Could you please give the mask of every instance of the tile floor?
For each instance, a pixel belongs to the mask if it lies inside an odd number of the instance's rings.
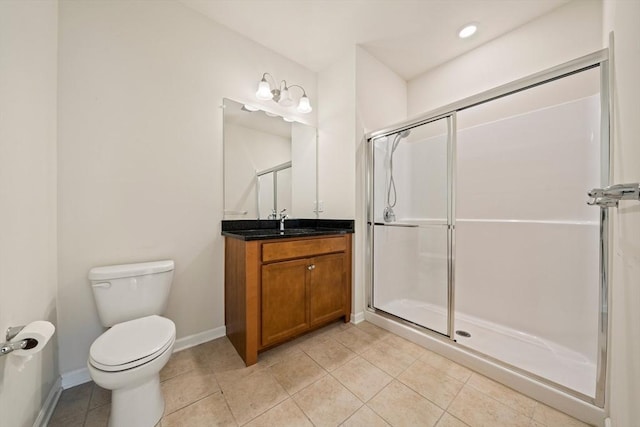
[[[224,337],[174,354],[161,373],[161,385],[166,404],[165,415],[159,423],[160,427],[239,426],[428,426],[448,427],[469,426],[500,426],[555,427],[586,426],[580,422],[408,341],[366,322],[356,326],[338,322],[260,355],[258,364],[246,368],[230,342]],[[48,426],[106,426],[109,414],[110,393],[90,382],[64,391]]]

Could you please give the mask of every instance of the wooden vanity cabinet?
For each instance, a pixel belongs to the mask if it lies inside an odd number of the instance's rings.
[[[304,332],[310,328],[308,312],[308,304],[309,260],[303,259],[267,264],[262,266],[261,296],[261,347],[276,343]]]
[[[227,335],[248,366],[257,362],[257,353],[342,317],[348,323],[351,312],[351,233],[341,235],[269,240],[245,241],[227,237],[225,245],[225,319]]]

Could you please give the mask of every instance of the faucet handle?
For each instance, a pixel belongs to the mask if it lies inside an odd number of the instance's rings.
[[[281,219],[285,219],[288,218],[288,215],[285,213],[287,209],[285,208],[280,211],[280,217]]]

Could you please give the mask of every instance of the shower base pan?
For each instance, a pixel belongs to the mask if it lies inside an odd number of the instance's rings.
[[[595,396],[596,374],[596,363],[585,356],[556,343],[516,330],[462,313],[456,313],[454,325],[454,338],[460,345],[568,388],[591,397]],[[378,309],[418,325],[437,331],[446,330],[446,310],[442,307],[410,299],[397,299],[375,307]]]

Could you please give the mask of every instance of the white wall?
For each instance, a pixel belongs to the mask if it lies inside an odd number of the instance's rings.
[[[355,153],[354,142],[356,138],[354,124],[356,115],[355,94],[355,52],[351,51],[327,69],[322,71],[318,75],[318,91],[319,95],[318,122],[318,199],[322,201],[324,209],[320,214],[321,218],[347,219],[355,217]]]
[[[356,210],[356,183],[356,151],[355,147],[356,131],[354,125],[356,118],[356,67],[355,48],[318,75],[319,106],[318,111],[318,202],[323,208],[319,218],[354,219]],[[359,265],[358,244],[358,232],[357,228],[353,243],[352,296],[352,320],[361,311],[359,307],[363,285],[356,280]]]
[[[8,327],[23,325],[36,320],[47,320],[56,324],[57,305],[56,300],[56,103],[58,2],[16,1],[0,1],[0,222],[2,229],[0,240],[0,341],[4,341],[4,332]],[[11,354],[0,358],[0,423],[4,426],[32,426],[51,391],[55,392],[58,375],[58,353],[55,335],[42,352],[29,359]]]
[[[367,253],[366,248],[367,226],[365,169],[367,152],[367,145],[364,137],[366,133],[382,128],[396,122],[406,119],[407,115],[407,85],[405,81],[361,47],[356,47],[356,109],[355,160],[354,164],[356,176],[355,185],[356,194],[355,201],[355,215],[356,225],[354,242],[355,248],[354,282],[355,286],[353,295],[354,313],[362,313],[366,304],[365,286],[366,274],[365,270]]]
[[[621,202],[619,209],[610,209],[613,219],[613,234],[611,296],[610,306],[611,322],[609,381],[609,406],[613,427],[635,426],[640,418],[640,408],[638,404],[640,393],[640,333],[640,244],[640,205],[636,202]],[[613,127],[613,183],[640,182],[640,85],[637,80],[640,75],[640,27],[640,1],[615,0],[605,2],[604,42],[606,46],[609,31],[614,31],[614,55],[615,69],[613,75],[614,118]]]
[[[60,6],[59,145],[58,159],[59,181],[59,319],[61,372],[85,369],[89,345],[103,330],[99,322],[86,274],[92,266],[169,258],[177,262],[167,315],[176,322],[178,339],[224,326],[223,285],[223,240],[219,234],[222,215],[222,101],[224,97],[255,104],[256,84],[264,71],[304,86],[312,102],[316,102],[316,74],[235,33],[174,1],[93,1],[89,2],[63,1]],[[298,118],[315,126],[314,113]],[[278,113],[269,100],[263,106]]]
[[[407,82],[361,47],[356,47],[356,69],[357,123],[358,131],[370,132],[398,121],[405,120],[407,116]]]
[[[590,53],[602,48],[601,39],[601,2],[597,0],[575,0],[553,11],[440,66],[408,82],[408,116],[418,115],[467,97]]]

